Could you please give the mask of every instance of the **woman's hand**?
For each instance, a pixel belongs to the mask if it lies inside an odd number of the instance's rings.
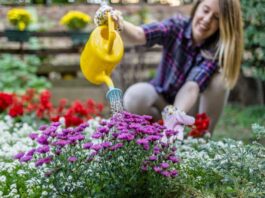
[[[194,117],[188,115],[184,112],[179,110],[175,107],[172,105],[167,105],[162,112],[162,115],[165,127],[168,129],[170,129],[178,132],[177,137],[177,139],[183,140],[184,136],[184,128],[186,125],[190,125],[194,124],[195,120]]]
[[[115,10],[111,7],[107,5],[103,5],[97,10],[95,15],[94,18],[94,22],[97,26],[106,25],[108,22],[108,18],[107,13],[110,12],[111,16],[115,23],[115,29],[119,31],[122,31],[124,26],[124,22],[121,11]]]
[[[96,12],[94,19],[94,21],[97,26],[104,25],[108,23],[108,17],[107,13],[110,12],[111,15],[115,25],[115,29],[121,32],[121,35],[123,39],[124,40],[135,45],[144,45],[146,42],[145,34],[143,29],[142,28],[124,20],[123,19],[121,11],[115,10],[111,7],[107,5],[102,5]]]

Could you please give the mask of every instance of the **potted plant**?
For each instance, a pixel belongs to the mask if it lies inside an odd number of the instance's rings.
[[[12,8],[14,9],[10,9],[7,14],[7,18],[10,24],[16,28],[14,29],[9,29],[5,30],[5,34],[7,37],[9,41],[16,41],[21,42],[28,41],[30,36],[30,35],[29,31],[26,30],[32,21],[32,17],[30,13],[26,10],[22,8]]]
[[[78,11],[69,11],[61,18],[60,23],[61,24],[67,27],[71,32],[71,38],[73,42],[74,45],[78,44],[82,44],[85,43],[89,35],[88,33],[82,31],[87,25],[91,23],[91,21],[92,21],[90,16],[82,12]]]

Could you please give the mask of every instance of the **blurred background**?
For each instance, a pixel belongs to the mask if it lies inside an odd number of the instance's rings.
[[[58,105],[61,98],[65,98],[72,102],[77,99],[82,100],[90,98],[105,105],[105,113],[108,117],[108,103],[105,98],[106,89],[105,85],[99,86],[93,85],[86,81],[80,69],[79,60],[82,49],[95,25],[93,23],[93,17],[101,2],[100,0],[4,0],[0,0],[0,92],[23,93],[29,88],[33,88],[37,90],[49,89],[52,95],[51,99],[54,105]],[[256,123],[265,126],[265,109],[264,105],[265,91],[265,18],[265,2],[258,0],[241,0],[243,14],[245,35],[245,49],[240,78],[236,86],[231,92],[228,102],[213,138],[217,139],[225,137],[229,137],[246,141],[250,139],[251,124]],[[135,24],[139,24],[162,20],[178,12],[188,16],[192,6],[193,0],[110,0],[109,4],[122,12],[125,19]],[[148,49],[138,46],[129,45],[124,47],[126,52],[122,61],[113,73],[113,80],[116,86],[125,91],[127,87],[136,82],[150,80],[155,74],[157,65],[161,56],[159,47]],[[76,22],[62,21],[69,11],[72,15],[67,17],[74,18],[78,15],[70,12],[77,11],[83,13],[83,21]],[[20,9],[14,16],[8,12],[18,8],[26,11],[25,16]],[[18,21],[24,21],[25,27]]]

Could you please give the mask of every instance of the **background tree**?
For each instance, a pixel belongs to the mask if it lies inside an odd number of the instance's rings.
[[[243,65],[244,68],[249,70],[256,80],[260,99],[264,105],[264,91],[265,69],[265,14],[264,10],[265,6],[265,0],[241,0],[242,9],[243,13],[244,25],[245,49]]]

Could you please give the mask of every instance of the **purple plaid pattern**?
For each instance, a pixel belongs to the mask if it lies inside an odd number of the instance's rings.
[[[217,70],[218,66],[217,61],[204,58],[201,54],[200,50],[203,49],[204,45],[198,46],[193,46],[192,41],[191,20],[181,15],[177,15],[160,22],[142,25],[147,41],[146,46],[151,47],[156,44],[163,45],[163,52],[161,62],[160,62],[156,76],[151,82],[155,87],[158,93],[162,94],[169,103],[173,103],[173,102],[178,91],[186,81],[193,81],[197,82],[200,88],[200,92],[204,91],[213,73]]]

